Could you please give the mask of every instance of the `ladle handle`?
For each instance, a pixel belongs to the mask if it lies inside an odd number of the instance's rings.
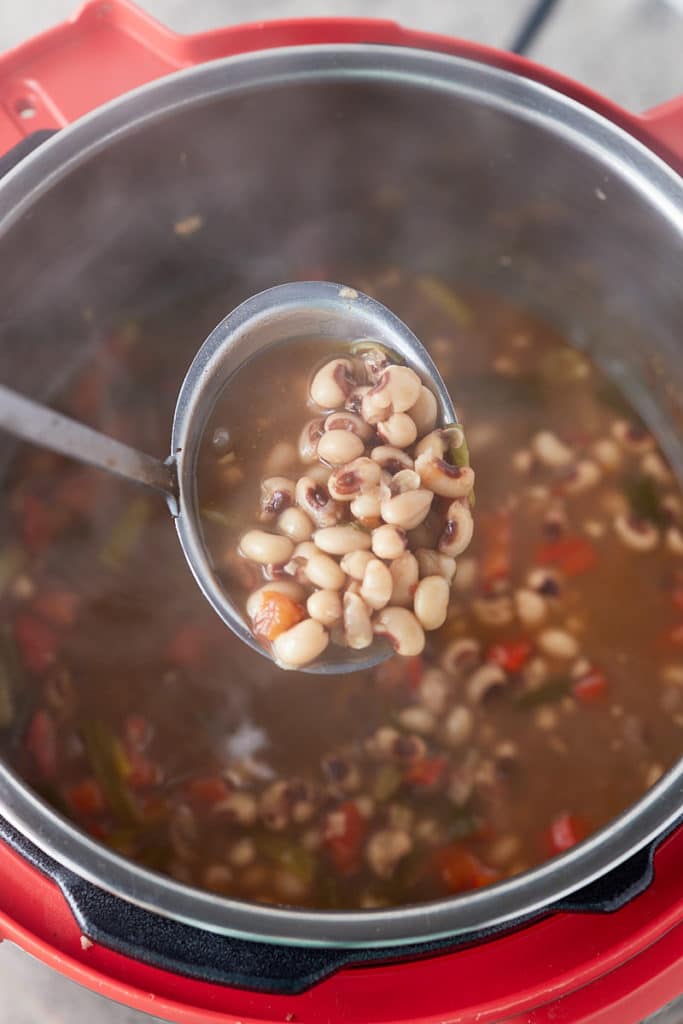
[[[43,447],[92,465],[163,493],[174,505],[178,497],[174,467],[111,438],[49,408],[0,385],[0,427],[14,435]]]

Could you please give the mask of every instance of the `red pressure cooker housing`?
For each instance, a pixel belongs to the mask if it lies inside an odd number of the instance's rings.
[[[184,1024],[343,1021],[347,1024],[379,1024],[397,1021],[530,1024],[561,1021],[569,1024],[636,1024],[683,992],[683,826],[673,830],[645,859],[646,882],[616,908],[562,910],[456,944],[393,950],[387,959],[348,950],[339,968],[292,990],[258,990],[164,969],[162,960],[130,956],[84,936],[85,924],[75,916],[63,889],[43,861],[25,855],[21,844],[0,840],[0,938],[9,939],[62,973],[97,992],[141,1010]],[[0,155],[35,133],[59,129],[124,92],[185,67],[232,55],[286,46],[327,43],[371,43],[433,50],[500,67],[559,91],[622,127],[679,171],[683,169],[683,97],[636,117],[575,82],[520,57],[461,40],[410,30],[388,21],[357,19],[287,20],[233,27],[191,36],[178,36],[124,0],[93,0],[68,21],[0,57]]]

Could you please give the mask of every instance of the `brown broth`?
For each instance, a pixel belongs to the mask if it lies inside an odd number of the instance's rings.
[[[0,701],[5,754],[26,779],[81,827],[126,855],[194,884],[239,897],[303,905],[353,908],[434,898],[520,871],[605,823],[636,800],[681,753],[683,718],[683,564],[663,540],[680,515],[662,497],[681,498],[674,480],[651,481],[641,454],[620,443],[621,465],[583,495],[564,496],[565,473],[545,467],[519,468],[536,432],[550,429],[581,459],[623,419],[639,423],[607,381],[548,326],[490,296],[464,298],[394,272],[354,283],[396,309],[430,349],[457,400],[476,472],[475,540],[459,564],[452,614],[419,660],[392,660],[372,673],[330,679],[279,670],[237,642],[204,602],[188,572],[162,502],[134,493],[124,484],[46,453],[22,448],[10,478],[10,518],[3,531],[1,611],[5,658],[18,653],[23,675]],[[121,438],[163,453],[176,391],[197,334],[194,303],[115,332],[63,398],[64,408]],[[364,742],[382,725],[412,734],[400,720],[401,710],[426,698],[419,682],[456,639],[478,639],[484,655],[503,643],[510,668],[503,690],[480,705],[467,700],[467,675],[445,675],[446,710],[463,705],[471,715],[471,736],[457,748],[446,746],[438,731],[423,736],[415,761],[367,749]],[[240,464],[260,460],[274,436],[299,418],[307,388],[303,364],[273,354],[265,381],[255,363],[223,413]],[[566,567],[546,625],[568,630],[579,641],[577,658],[546,660],[547,678],[536,690],[528,673],[538,635],[514,621],[495,626],[479,622],[476,611],[517,592],[541,558],[560,558]],[[633,551],[614,533],[613,518],[627,491],[639,514],[655,520],[658,545],[650,552]],[[228,531],[253,520],[259,485],[241,487],[237,478],[204,500],[229,514]],[[367,853],[374,836],[387,830],[407,835],[411,850],[392,863]],[[571,667],[587,658],[592,684],[579,697]],[[339,764],[325,777],[320,760],[333,753],[354,769],[341,780]],[[223,297],[203,306],[208,323],[223,313]],[[208,523],[216,544],[225,542],[225,526]],[[558,524],[548,510],[559,503],[565,518]]]

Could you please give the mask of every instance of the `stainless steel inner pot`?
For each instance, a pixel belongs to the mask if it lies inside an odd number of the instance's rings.
[[[58,134],[0,183],[0,309],[0,378],[11,386],[44,399],[55,390],[93,344],[92,327],[210,281],[237,280],[245,296],[294,277],[293,267],[400,264],[499,292],[544,314],[618,380],[658,435],[678,472],[683,476],[683,287],[683,184],[669,168],[621,130],[576,103],[529,80],[461,59],[407,49],[369,46],[294,47],[195,67],[131,93]],[[533,871],[490,888],[426,905],[363,913],[320,913],[246,904],[195,891],[127,861],[87,838],[38,799],[11,770],[0,764],[0,812],[32,842],[82,877],[134,903],[204,929],[300,945],[385,946],[479,929],[541,909],[621,863],[673,823],[683,810],[683,762],[635,806],[588,841]],[[190,213],[203,216],[206,228],[191,238],[175,239],[169,225]],[[8,445],[0,459],[0,471],[12,454]]]

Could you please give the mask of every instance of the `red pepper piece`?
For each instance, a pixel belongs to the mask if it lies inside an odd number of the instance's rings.
[[[536,560],[539,564],[555,566],[567,576],[576,576],[588,571],[594,567],[597,561],[597,553],[593,544],[585,538],[579,537],[565,537],[558,540],[545,543],[538,548],[536,555]]]
[[[41,776],[47,780],[54,779],[57,773],[57,746],[56,727],[53,719],[44,709],[39,709],[34,715],[27,729],[24,744],[25,748],[33,759]]]
[[[339,874],[346,876],[351,875],[360,869],[360,857],[362,844],[367,830],[367,823],[353,801],[347,801],[331,813],[331,822],[324,837],[324,843],[328,854]]]
[[[672,594],[672,601],[675,608],[683,613],[683,588],[676,588]]]
[[[511,641],[495,644],[488,652],[486,660],[498,665],[508,672],[518,672],[527,661],[533,649],[532,644],[527,641]]]
[[[157,784],[161,781],[163,774],[159,765],[136,752],[128,752],[128,766],[126,776],[126,780],[131,789],[143,789],[148,788]]]
[[[65,799],[71,811],[80,816],[90,817],[103,813],[106,808],[106,801],[102,790],[96,779],[89,777],[67,788],[64,793]]]
[[[459,844],[453,844],[439,850],[435,856],[437,871],[446,889],[451,893],[457,893],[486,886],[499,880],[501,876],[499,872],[487,866],[472,852]]]
[[[218,803],[229,795],[230,791],[228,784],[219,776],[206,776],[193,779],[187,786],[187,792],[189,800],[194,803],[198,804],[211,806]]]
[[[207,646],[207,636],[204,627],[195,623],[188,623],[179,627],[172,638],[167,651],[169,659],[176,664],[188,668],[197,668],[202,662]]]
[[[569,849],[583,840],[588,833],[588,829],[584,821],[576,816],[565,812],[559,815],[553,820],[546,833],[545,844],[549,854],[553,856]]]
[[[126,748],[130,751],[140,752],[145,749],[151,740],[153,732],[152,728],[148,720],[144,716],[136,714],[131,714],[126,717],[124,724],[124,737]]]
[[[55,626],[66,627],[73,625],[76,619],[80,599],[77,595],[69,591],[56,589],[41,592],[36,595],[32,602],[32,609],[35,613]]]
[[[20,515],[22,539],[25,546],[31,553],[36,554],[44,550],[52,541],[58,531],[58,525],[53,509],[35,495],[25,494],[22,499]]]
[[[606,695],[608,690],[608,681],[606,676],[598,669],[591,669],[588,673],[574,683],[572,687],[572,691],[577,700],[584,704],[588,704],[601,701]]]
[[[433,757],[426,757],[416,760],[409,765],[404,774],[404,780],[411,784],[427,787],[436,786],[442,778],[448,762],[447,758],[435,756]]]
[[[59,648],[59,639],[58,635],[52,626],[28,612],[22,612],[16,616],[14,623],[14,631],[17,644],[23,664],[30,671],[37,674],[43,674],[55,663]]]

